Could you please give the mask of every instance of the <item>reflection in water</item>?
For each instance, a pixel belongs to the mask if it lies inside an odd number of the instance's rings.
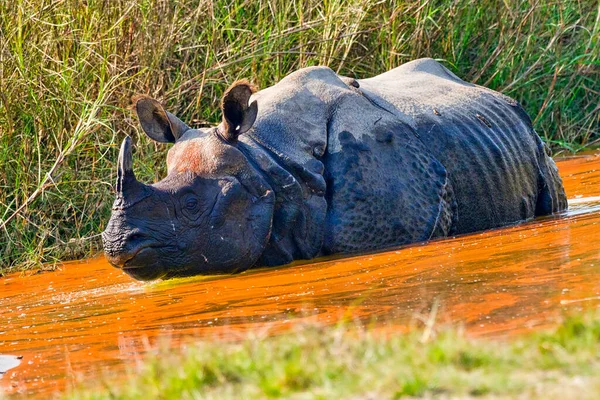
[[[189,279],[149,284],[136,282],[110,266],[102,259],[66,264],[57,272],[26,277],[15,275],[0,280],[0,352],[25,356],[20,366],[8,372],[0,384],[8,393],[18,392],[38,395],[65,388],[83,374],[109,368],[116,369],[137,359],[140,353],[155,344],[158,337],[168,336],[173,347],[190,338],[239,339],[250,330],[273,334],[284,331],[294,322],[306,321],[332,324],[345,317],[386,330],[403,331],[416,316],[428,316],[433,304],[438,304],[437,321],[463,324],[469,333],[475,335],[508,335],[551,325],[563,311],[597,307],[600,303],[600,250],[598,246],[600,215],[600,156],[586,156],[561,161],[559,165],[571,206],[562,216],[539,219],[522,225],[422,244],[382,253],[279,268],[256,270],[234,276]]]

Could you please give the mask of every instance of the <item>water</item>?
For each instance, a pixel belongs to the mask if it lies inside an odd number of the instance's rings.
[[[287,331],[294,323],[311,322],[334,324],[344,318],[357,324],[368,324],[371,328],[402,332],[434,315],[436,324],[461,324],[468,334],[502,337],[553,326],[565,313],[600,307],[600,158],[600,154],[561,160],[559,166],[570,201],[570,209],[561,216],[540,219],[521,225],[413,246],[387,252],[281,268],[257,270],[234,276],[189,279],[150,284],[137,282],[111,267],[102,258],[63,265],[57,272],[27,276],[13,275],[0,280],[0,353],[22,356],[21,364],[5,373],[0,385],[6,393],[19,393],[41,397],[73,385],[85,376],[97,376],[107,370],[118,370],[139,360],[141,354],[166,337],[174,348],[192,339],[233,340],[242,338],[250,331],[266,335]]]

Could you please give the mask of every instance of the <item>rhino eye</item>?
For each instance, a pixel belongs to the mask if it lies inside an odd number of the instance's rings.
[[[188,210],[192,210],[196,208],[198,204],[198,203],[197,199],[193,198],[190,198],[186,200],[185,206]]]
[[[194,221],[198,220],[204,207],[200,200],[195,195],[189,194],[184,196],[181,200],[181,204],[182,214],[186,216],[189,220]]]

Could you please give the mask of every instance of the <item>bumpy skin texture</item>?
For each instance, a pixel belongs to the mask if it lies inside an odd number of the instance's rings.
[[[545,151],[543,143],[533,129],[530,119],[521,106],[511,99],[489,89],[464,82],[434,60],[424,59],[411,62],[377,77],[360,81],[361,92],[372,101],[412,126],[419,140],[425,144],[429,153],[442,163],[448,172],[458,206],[458,213],[452,233],[464,233],[496,227],[559,211],[567,207],[566,197],[554,163]]]
[[[359,80],[337,76],[329,67],[310,67],[293,73],[274,86],[251,95],[251,86],[241,81],[228,90],[223,102],[224,121],[218,128],[193,130],[148,98],[137,102],[138,115],[147,134],[159,142],[175,142],[168,155],[168,177],[150,187],[134,180],[126,145],[122,149],[117,197],[113,215],[103,236],[108,260],[138,279],[241,271],[253,266],[274,266],[327,254],[370,251],[456,234],[492,228],[564,210],[568,203],[555,165],[522,108],[515,101],[488,89],[465,83],[432,59],[415,60],[374,78]]]

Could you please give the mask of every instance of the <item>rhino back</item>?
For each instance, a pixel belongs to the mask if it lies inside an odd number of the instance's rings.
[[[536,215],[554,212],[567,206],[561,184],[553,162],[545,153],[543,144],[533,129],[528,116],[515,101],[497,92],[462,81],[436,61],[429,59],[422,59],[409,63],[376,77],[359,81],[362,93],[374,104],[401,119],[414,128],[420,140],[432,155],[441,162],[448,171],[458,206],[458,215],[454,233],[460,233],[492,228],[532,218]]]

